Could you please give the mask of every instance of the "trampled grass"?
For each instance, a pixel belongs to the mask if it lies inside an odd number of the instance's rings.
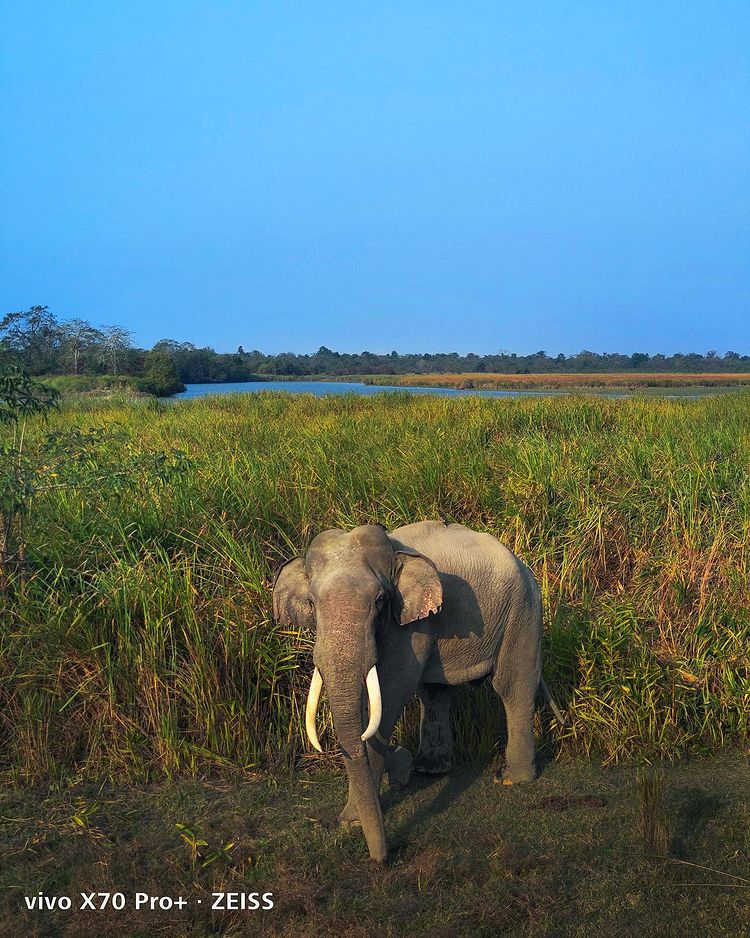
[[[293,765],[306,751],[299,716],[309,680],[312,636],[281,629],[271,621],[270,587],[275,566],[304,547],[321,528],[379,521],[390,527],[443,514],[499,537],[533,568],[543,589],[547,618],[545,673],[553,694],[567,713],[567,728],[544,722],[552,748],[596,755],[609,762],[636,756],[668,757],[747,741],[750,705],[750,397],[741,393],[696,401],[594,399],[500,400],[392,395],[328,397],[263,393],[141,406],[90,401],[66,406],[49,420],[52,430],[117,422],[130,428],[142,448],[180,447],[193,459],[193,468],[173,485],[116,495],[53,490],[34,504],[29,530],[30,578],[1,600],[0,663],[0,760],[22,781],[54,778],[145,777],[220,768]],[[496,745],[498,704],[490,690],[466,688],[456,717],[459,747],[465,755],[486,758]],[[414,735],[414,712],[408,711],[401,733]],[[31,435],[47,432],[40,421]]]

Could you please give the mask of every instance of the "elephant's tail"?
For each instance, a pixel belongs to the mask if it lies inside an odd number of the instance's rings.
[[[552,697],[548,687],[543,676],[540,676],[540,687],[556,718],[561,726],[565,726],[566,722],[565,718]]]

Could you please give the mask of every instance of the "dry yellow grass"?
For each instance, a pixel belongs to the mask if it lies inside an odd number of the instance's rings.
[[[367,376],[366,382],[381,385],[428,386],[440,387],[501,389],[618,387],[634,388],[641,387],[737,386],[750,385],[750,373],[674,373],[666,372],[640,373],[632,372],[548,374],[514,374],[474,372]]]

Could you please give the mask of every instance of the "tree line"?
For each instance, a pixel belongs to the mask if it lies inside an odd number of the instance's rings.
[[[131,331],[116,325],[97,327],[82,319],[59,320],[46,306],[35,306],[26,311],[8,313],[0,322],[0,350],[15,354],[31,375],[115,375],[136,377],[144,389],[157,393],[172,393],[189,383],[241,382],[278,377],[423,374],[432,373],[472,373],[529,374],[635,372],[750,373],[750,356],[735,352],[677,353],[669,355],[638,352],[628,355],[584,350],[574,355],[549,355],[543,350],[526,356],[504,351],[493,354],[423,353],[341,353],[322,346],[313,354],[284,353],[269,356],[258,350],[247,351],[241,346],[233,353],[220,353],[209,347],[197,347],[192,343],[163,338],[149,350],[134,346]]]
[[[34,376],[72,375],[77,376],[131,376],[137,389],[160,396],[165,396],[184,390],[173,357],[165,351],[140,349],[133,345],[131,331],[116,325],[97,327],[85,320],[77,318],[61,321],[45,306],[34,306],[27,310],[7,313],[0,322],[0,360],[11,357],[20,363],[28,374]]]

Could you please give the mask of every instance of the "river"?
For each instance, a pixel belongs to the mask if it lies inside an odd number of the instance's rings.
[[[288,381],[188,384],[185,392],[172,396],[171,400],[189,399],[209,395],[237,393],[256,393],[266,391],[283,391],[289,393],[310,393],[316,396],[323,396],[331,394],[353,394],[369,395],[381,393],[405,392],[416,395],[433,395],[453,397],[462,397],[470,395],[495,398],[513,398],[559,396],[575,394],[588,394],[615,399],[631,397],[635,393],[643,393],[653,396],[672,398],[695,398],[738,390],[731,387],[640,388],[636,391],[626,388],[581,388],[520,390],[464,389],[433,387],[382,386],[353,382],[301,381]]]

